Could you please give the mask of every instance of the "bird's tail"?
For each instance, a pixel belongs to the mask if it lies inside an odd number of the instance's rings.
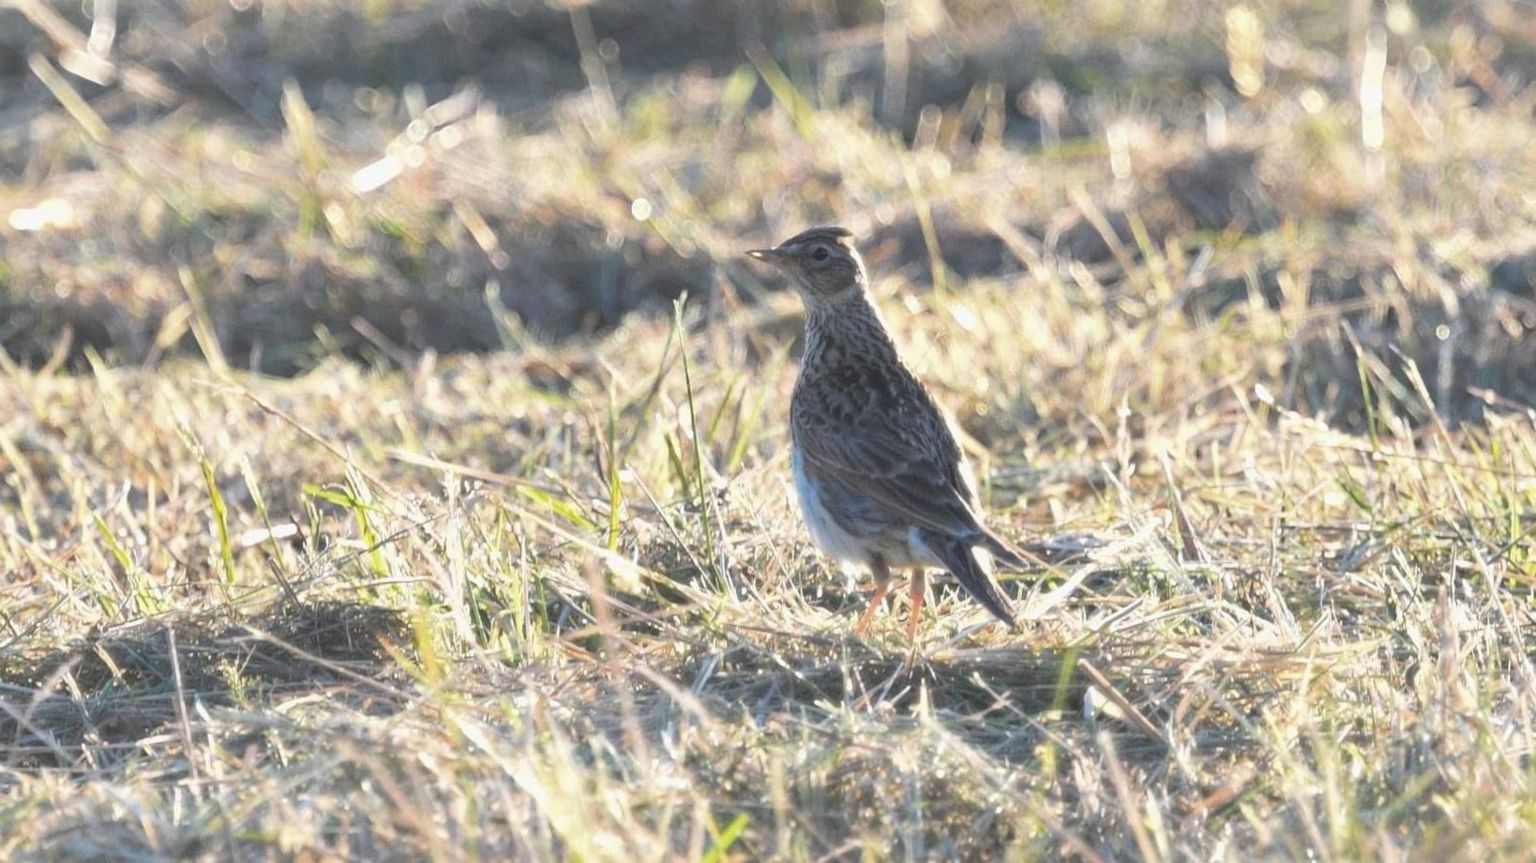
[[[956,578],[968,593],[998,619],[1012,628],[1017,628],[1016,618],[1007,598],[996,581],[977,557],[973,548],[962,540],[946,534],[925,530],[919,533],[923,543]]]
[[[1105,542],[1091,535],[1070,535],[1020,546],[1011,543],[983,526],[978,544],[989,552],[996,564],[1003,570],[1016,571],[1048,568],[1084,559],[1093,551],[1104,546]]]
[[[997,565],[1006,570],[1018,570],[1029,569],[1039,565],[1040,561],[1034,560],[1021,549],[984,527],[979,544],[990,553]]]

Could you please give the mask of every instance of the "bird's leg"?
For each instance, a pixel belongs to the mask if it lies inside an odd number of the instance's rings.
[[[866,609],[861,615],[854,628],[854,633],[857,637],[862,638],[875,613],[891,589],[891,583],[888,581],[877,584],[875,592],[871,598]]]
[[[869,602],[868,606],[857,622],[854,628],[854,633],[857,637],[862,638],[875,613],[880,606],[891,589],[892,583],[889,567],[880,555],[873,555],[868,563],[876,585],[875,591]]]
[[[912,573],[910,579],[910,614],[907,626],[907,633],[913,659],[917,651],[917,635],[920,623],[921,613],[926,593],[926,574],[923,568],[915,568]]]

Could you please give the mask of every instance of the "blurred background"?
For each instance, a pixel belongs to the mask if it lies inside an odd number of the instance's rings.
[[[1253,343],[1256,379],[1285,404],[1358,425],[1371,388],[1426,389],[1454,423],[1536,402],[1536,145],[1536,3],[1474,2],[907,0],[600,0],[593,2],[367,0],[0,1],[0,347],[18,365],[76,370],[189,356],[275,375],[299,374],[329,355],[406,368],[426,352],[482,352],[598,336],[633,314],[657,314],[686,292],[708,315],[777,306],[773,282],[745,265],[738,252],[821,222],[855,229],[874,269],[913,297],[995,280],[1088,321],[1206,330],[1243,315],[1231,349]],[[1094,335],[1057,348],[1064,366],[1093,352]]]

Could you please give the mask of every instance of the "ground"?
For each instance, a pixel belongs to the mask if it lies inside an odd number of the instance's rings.
[[[61,3],[0,1],[0,725],[0,857],[11,860],[440,860],[1247,859],[1522,860],[1536,839],[1536,665],[1536,147],[1536,11],[1529,3],[928,0],[485,2]],[[1042,555],[1040,567],[1003,577],[1025,624],[1014,634],[941,580],[909,663],[901,601],[854,637],[867,587],[814,554],[791,500],[785,421],[802,329],[798,299],[740,253],[827,222],[854,230],[896,338],[962,427],[994,526]]]

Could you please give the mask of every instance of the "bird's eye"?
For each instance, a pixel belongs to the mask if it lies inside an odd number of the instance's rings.
[[[817,247],[812,255],[813,259],[820,261],[826,260],[829,256],[828,250],[824,247]]]

